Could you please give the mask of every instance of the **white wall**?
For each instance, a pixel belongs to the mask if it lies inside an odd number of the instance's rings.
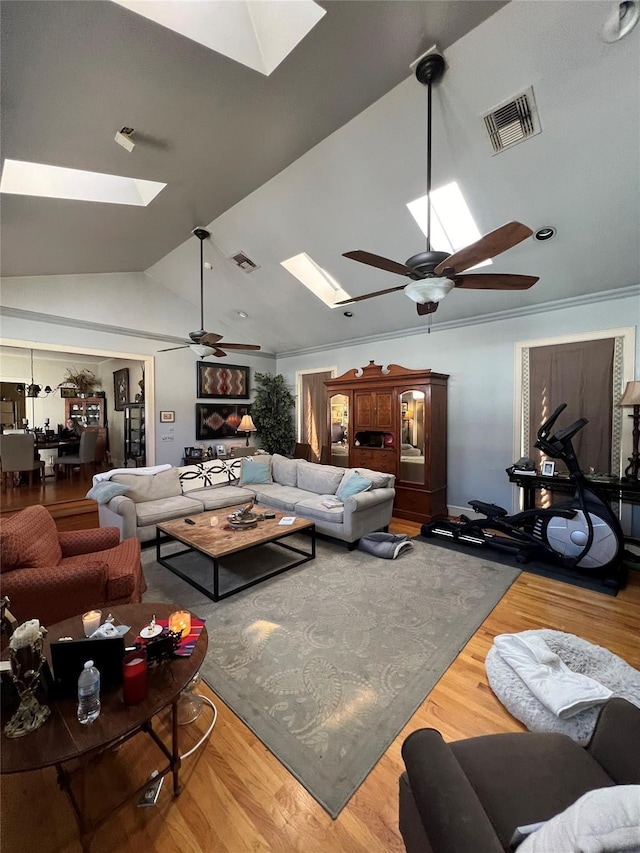
[[[640,306],[637,294],[624,298],[531,314],[525,318],[514,318],[440,331],[435,327],[433,333],[343,347],[305,355],[278,358],[277,369],[294,388],[296,371],[336,364],[339,375],[351,369],[365,366],[371,359],[382,365],[393,363],[413,369],[426,368],[449,375],[448,394],[448,505],[455,508],[465,507],[470,499],[483,499],[515,511],[518,499],[518,488],[509,484],[505,469],[515,461],[513,442],[514,394],[514,348],[516,342],[558,335],[636,325]],[[622,453],[625,458],[631,454],[631,438],[629,424],[625,424]],[[640,365],[640,335],[636,335],[635,365]],[[640,514],[636,513],[634,535],[640,535]]]

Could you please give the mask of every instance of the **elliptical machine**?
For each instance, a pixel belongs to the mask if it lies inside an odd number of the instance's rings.
[[[581,418],[553,435],[552,430],[557,419],[566,406],[563,402],[539,429],[535,446],[551,458],[563,460],[567,467],[570,479],[575,485],[575,493],[571,500],[547,509],[530,509],[510,516],[505,508],[473,499],[469,504],[475,512],[485,515],[486,519],[470,519],[463,515],[458,522],[437,521],[422,525],[421,534],[426,537],[438,536],[477,546],[491,546],[515,552],[516,561],[523,564],[534,558],[599,578],[605,586],[620,588],[624,585],[626,575],[623,564],[624,538],[618,519],[581,471],[571,439],[589,422]]]

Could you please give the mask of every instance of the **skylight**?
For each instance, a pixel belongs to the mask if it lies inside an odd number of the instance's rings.
[[[452,253],[476,241],[482,236],[474,220],[457,182],[452,182],[431,192],[432,215],[431,220],[431,245],[433,250]],[[427,236],[427,216],[428,198],[426,195],[406,205],[423,233]],[[477,264],[474,269],[493,262],[489,259]]]
[[[306,287],[320,299],[330,308],[336,307],[336,302],[347,300],[351,297],[334,278],[314,261],[306,253],[302,253],[280,263]]]
[[[0,183],[0,193],[139,206],[147,206],[167,184],[158,182],[21,161],[6,159]]]
[[[157,0],[113,0],[118,4],[159,24],[268,76],[286,57],[327,12],[313,0],[232,0],[209,0],[205,2],[193,2]]]

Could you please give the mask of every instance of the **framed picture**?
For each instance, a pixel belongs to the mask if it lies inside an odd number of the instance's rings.
[[[78,394],[78,390],[75,388],[68,388],[60,387],[60,395],[62,399],[69,398],[75,398]]]
[[[236,365],[215,365],[202,361],[197,361],[197,398],[226,398],[241,399],[249,397],[249,368]]]
[[[114,381],[114,409],[117,411],[123,411],[126,405],[130,402],[129,397],[129,368],[123,368],[113,373]]]
[[[201,441],[226,437],[236,437],[237,430],[243,416],[250,413],[251,405],[196,404],[196,439]]]
[[[401,409],[403,414],[409,413],[408,412],[408,402],[402,402],[401,405]]]
[[[175,411],[160,411],[160,423],[175,423]]]
[[[554,476],[555,472],[555,461],[544,461],[542,464],[542,476]]]

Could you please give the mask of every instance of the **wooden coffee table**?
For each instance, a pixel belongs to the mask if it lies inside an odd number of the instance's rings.
[[[278,523],[287,514],[273,510],[275,518],[258,520],[257,527],[245,530],[229,529],[227,517],[243,505],[239,505],[195,515],[192,520],[196,523],[191,525],[180,519],[157,524],[156,552],[157,561],[214,601],[218,601],[283,572],[303,564],[315,558],[315,526],[312,521],[299,517],[289,526],[283,526]],[[221,594],[219,578],[220,562],[225,557],[259,548],[268,544],[277,545],[301,557]],[[191,552],[199,552],[211,558],[213,590],[202,585],[175,565],[176,558]],[[289,537],[302,531],[310,532],[310,547],[308,551],[284,541]],[[161,535],[186,544],[186,549],[167,555],[161,556],[161,548],[168,540]],[[217,526],[211,527],[211,519],[215,515],[219,520]],[[254,512],[260,517],[263,513],[263,509],[255,508]]]
[[[94,723],[84,726],[77,721],[77,698],[71,697],[46,701],[52,712],[40,729],[14,740],[2,735],[0,756],[2,773],[16,773],[56,766],[59,786],[69,797],[77,821],[83,851],[88,851],[91,838],[96,829],[118,809],[149,786],[148,779],[134,791],[130,791],[103,814],[91,815],[87,806],[90,787],[96,771],[95,763],[98,756],[106,750],[118,746],[137,734],[147,732],[168,761],[159,771],[160,777],[172,772],[174,796],[180,793],[179,770],[181,762],[178,741],[177,704],[180,694],[200,668],[207,649],[207,632],[204,626],[192,654],[187,657],[176,657],[148,669],[148,697],[137,705],[126,707],[122,702],[122,687],[101,690],[101,714]],[[141,629],[155,616],[164,620],[178,607],[164,603],[118,605],[111,610],[117,624],[131,625],[131,631],[125,635],[125,645],[132,644]],[[50,662],[49,645],[64,636],[84,637],[81,615],[48,627],[45,650]],[[172,710],[171,744],[167,745],[152,727],[152,718],[170,705]],[[70,770],[65,765],[69,762],[74,762]]]

